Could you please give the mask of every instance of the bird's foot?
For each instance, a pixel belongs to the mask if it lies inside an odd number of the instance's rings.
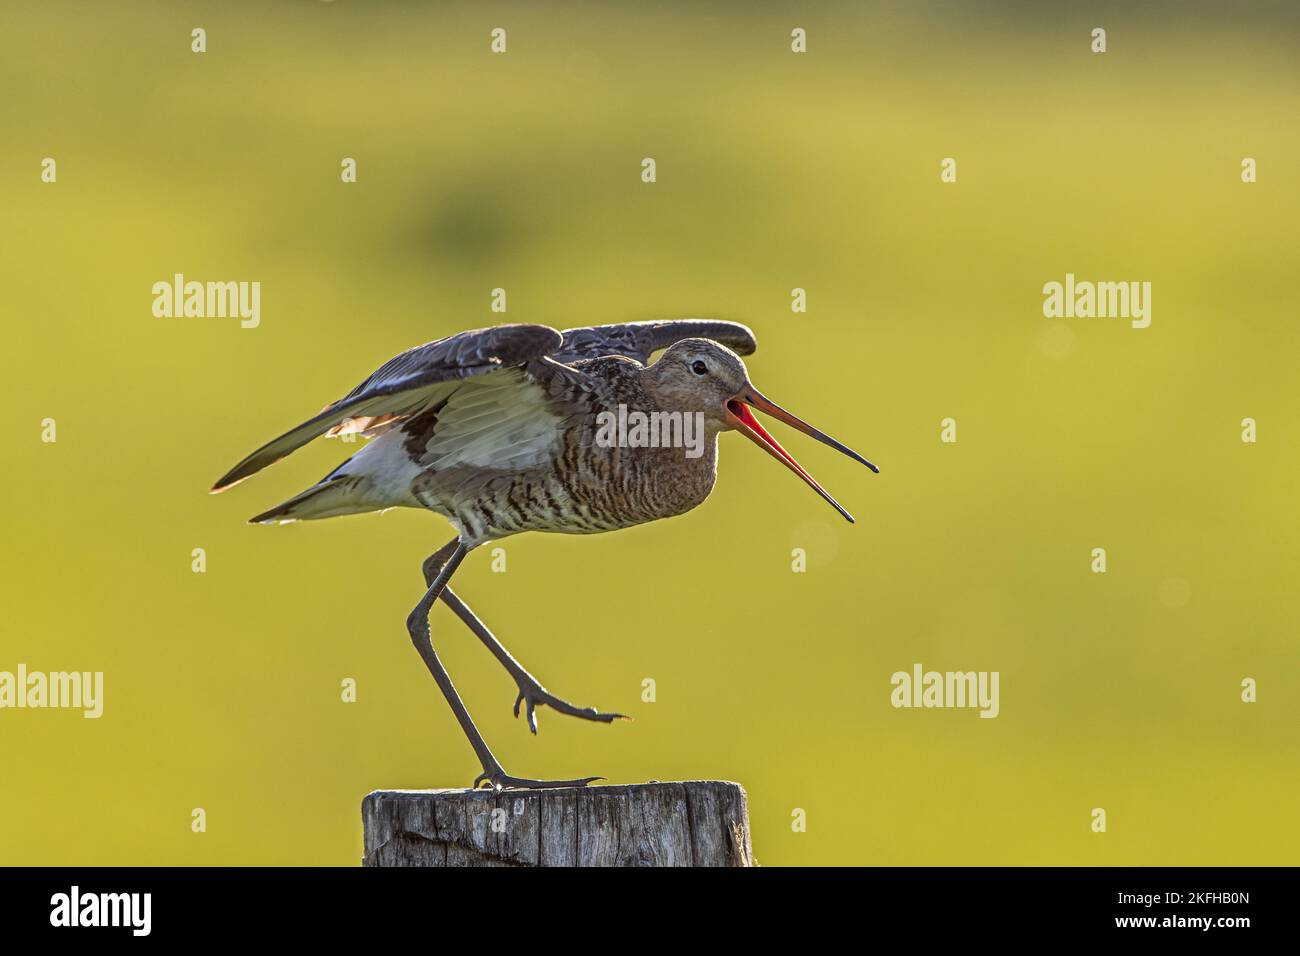
[[[518,719],[521,704],[526,704],[526,717],[531,733],[537,735],[537,720],[535,711],[538,706],[548,706],[559,713],[583,719],[607,723],[611,723],[615,720],[633,720],[624,714],[601,712],[592,707],[579,708],[551,694],[535,681],[517,680],[519,691],[513,710],[514,716]]]
[[[584,787],[594,782],[605,778],[597,776],[567,780],[539,780],[514,777],[506,773],[499,765],[491,769],[486,769],[474,780],[473,789],[478,789],[482,786],[493,789],[549,789],[579,787]]]

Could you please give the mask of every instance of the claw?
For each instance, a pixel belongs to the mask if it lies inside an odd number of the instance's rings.
[[[487,783],[489,787],[496,790],[509,789],[548,789],[582,787],[606,778],[598,776],[568,780],[537,780],[510,776],[500,769],[485,771],[475,778],[472,789],[479,789],[481,783]]]
[[[593,707],[579,708],[551,694],[539,685],[529,687],[521,681],[519,687],[519,693],[514,703],[513,710],[514,716],[518,719],[521,703],[526,704],[526,717],[531,732],[536,735],[538,731],[536,708],[540,706],[548,706],[560,713],[598,722],[611,723],[615,720],[631,721],[632,717],[619,713],[603,713]]]
[[[532,697],[528,695],[526,691],[521,690],[513,706],[513,714],[516,720],[519,716],[521,702],[526,702],[526,719],[533,735],[537,735],[537,721],[535,711],[536,705]]]

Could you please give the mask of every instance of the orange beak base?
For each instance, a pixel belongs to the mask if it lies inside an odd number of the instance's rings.
[[[730,424],[798,476],[851,523],[855,520],[763,427],[748,408],[750,404],[864,464],[874,472],[879,472],[875,466],[850,449],[804,422],[767,399],[751,387],[740,395],[726,403]]]

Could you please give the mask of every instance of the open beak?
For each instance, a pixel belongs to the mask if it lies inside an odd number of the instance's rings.
[[[874,474],[880,471],[876,466],[844,445],[813,427],[769,400],[751,386],[726,403],[727,422],[796,474],[852,524],[854,519],[763,427],[749,410],[751,406],[837,450],[868,467]]]

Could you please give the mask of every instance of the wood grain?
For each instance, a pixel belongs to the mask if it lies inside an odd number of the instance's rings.
[[[693,781],[546,790],[393,790],[372,792],[363,799],[364,866],[752,866],[753,862],[745,791],[739,784],[721,781]]]

